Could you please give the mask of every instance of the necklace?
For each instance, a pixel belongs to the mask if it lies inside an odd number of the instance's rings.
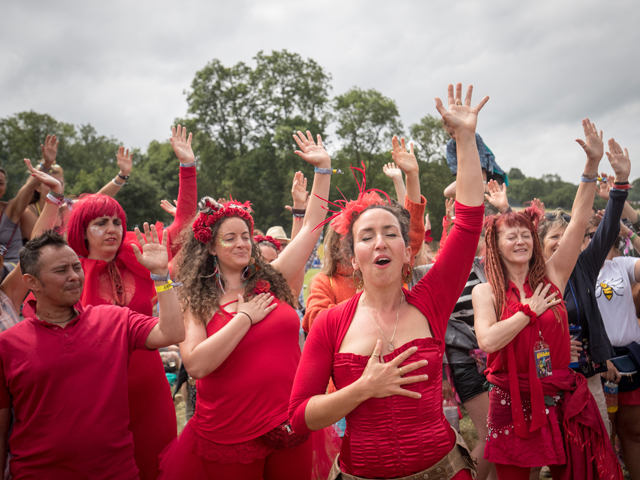
[[[397,312],[397,316],[396,321],[391,339],[387,338],[383,331],[377,323],[372,315],[364,308],[365,313],[369,316],[376,326],[385,339],[388,343],[388,348],[390,352],[396,349],[392,342],[395,336],[398,324],[399,318],[399,313],[401,308],[404,301],[404,296],[403,294],[400,304],[400,306]],[[364,302],[363,303],[363,307],[365,307]]]

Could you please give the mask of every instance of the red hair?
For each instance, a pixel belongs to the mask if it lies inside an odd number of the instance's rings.
[[[492,287],[495,299],[495,308],[498,319],[502,318],[508,281],[507,271],[500,254],[498,246],[498,229],[502,227],[520,227],[530,230],[533,241],[533,252],[529,264],[528,282],[531,289],[535,290],[542,281],[545,285],[550,282],[546,277],[546,264],[537,230],[537,225],[544,212],[533,206],[529,206],[524,212],[511,212],[504,214],[488,216],[484,220],[486,253],[485,262],[485,272],[488,282]]]
[[[81,196],[79,200],[75,202],[68,217],[66,228],[67,241],[70,247],[80,256],[87,257],[89,253],[85,235],[87,227],[92,220],[104,216],[114,216],[119,218],[122,223],[123,233],[122,237],[123,241],[126,231],[126,215],[120,204],[114,199],[108,196],[100,194],[87,194]]]

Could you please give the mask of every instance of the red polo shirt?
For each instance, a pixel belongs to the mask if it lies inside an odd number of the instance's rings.
[[[75,307],[81,314],[63,328],[37,319],[35,312],[36,300],[30,300],[23,308],[25,320],[0,334],[0,386],[0,409],[13,405],[15,420],[9,442],[12,458],[10,465],[12,476],[17,479],[90,479],[129,480],[138,478],[132,435],[128,429],[129,413],[127,394],[127,369],[130,356],[134,349],[145,349],[145,341],[158,319],[134,312],[128,308],[106,305],[82,307],[79,302]]]

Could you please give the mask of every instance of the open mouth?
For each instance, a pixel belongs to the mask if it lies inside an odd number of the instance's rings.
[[[382,266],[389,264],[391,260],[383,257],[384,258],[380,258],[375,261],[374,264]]]

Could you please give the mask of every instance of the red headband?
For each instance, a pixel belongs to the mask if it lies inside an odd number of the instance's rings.
[[[366,190],[366,168],[364,162],[362,162],[362,168],[354,167],[350,167],[353,175],[358,185],[359,194],[356,200],[348,201],[340,191],[343,198],[333,202],[317,197],[340,209],[336,211],[325,208],[328,211],[333,214],[314,228],[314,231],[330,222],[334,231],[343,236],[348,233],[353,223],[355,217],[360,214],[363,210],[372,205],[383,205],[384,203],[378,192],[382,193],[386,198],[389,205],[391,201],[387,193],[378,189],[372,189]],[[355,175],[355,171],[361,171],[363,178],[360,183]]]
[[[221,204],[209,197],[204,197],[198,204],[200,212],[192,226],[195,238],[203,244],[208,244],[212,237],[212,228],[221,218],[238,217],[244,219],[250,224],[250,232],[253,236],[254,223],[250,212],[252,211],[250,202],[241,203],[232,199],[228,202]]]
[[[271,243],[278,252],[281,250],[281,242],[277,240],[270,236],[269,236],[258,235],[254,236],[254,242],[258,244],[262,243],[263,242]]]

